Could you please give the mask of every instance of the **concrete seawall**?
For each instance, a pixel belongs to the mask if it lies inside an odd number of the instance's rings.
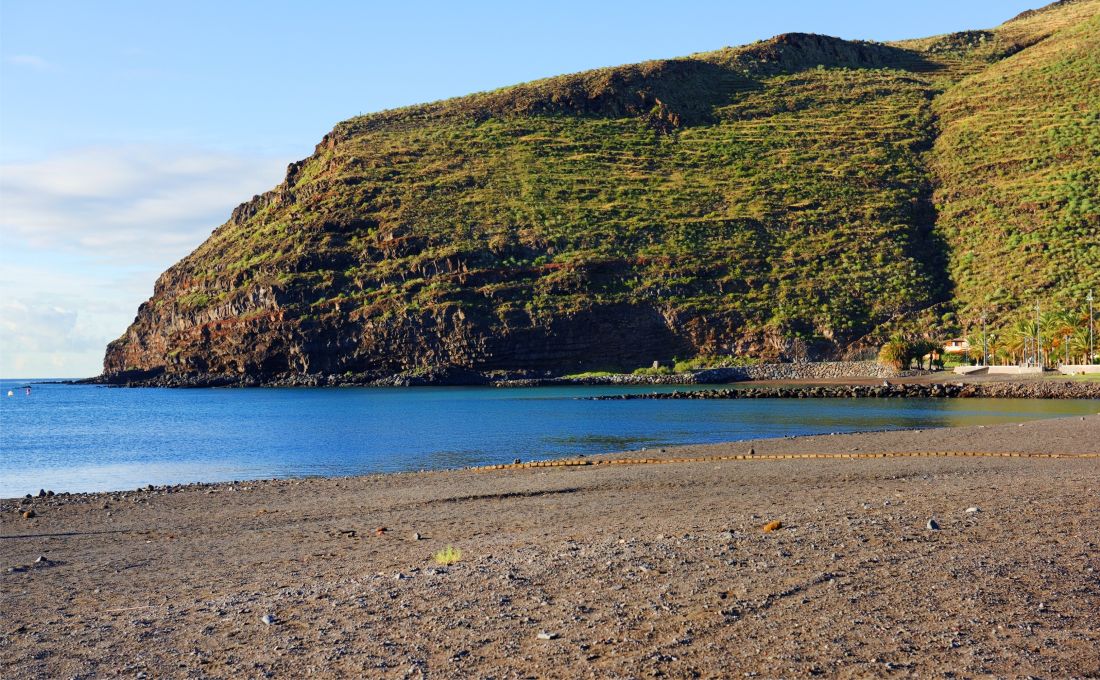
[[[694,372],[695,382],[704,384],[733,382],[747,380],[819,380],[845,378],[890,378],[907,377],[927,374],[929,372],[921,370],[899,371],[874,361],[837,361],[831,362],[769,363],[738,367],[710,369]]]
[[[1094,364],[1090,365],[1062,365],[1057,370],[1061,373],[1066,375],[1089,374],[1100,374],[1100,364]]]

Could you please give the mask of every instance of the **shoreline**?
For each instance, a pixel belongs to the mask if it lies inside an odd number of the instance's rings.
[[[744,458],[748,450],[760,447],[758,460],[770,460],[769,455],[805,455],[810,449],[827,452],[822,457],[840,457],[862,450],[858,448],[836,449],[832,444],[845,438],[884,438],[882,453],[905,453],[920,457],[936,457],[953,446],[953,437],[958,433],[980,434],[988,428],[1009,427],[1005,425],[967,425],[958,426],[879,429],[813,434],[796,434],[773,437],[738,439],[712,443],[682,444],[638,448],[586,455],[539,457],[514,463],[492,464],[413,470],[402,470],[331,476],[323,475],[247,478],[224,481],[196,481],[171,484],[148,484],[130,488],[96,491],[55,491],[40,486],[40,492],[0,498],[0,516],[12,506],[52,501],[60,503],[86,500],[95,501],[98,497],[146,493],[175,493],[238,486],[244,484],[256,485],[317,480],[340,480],[347,481],[415,475],[425,475],[568,466],[597,467],[613,462],[647,457],[657,463],[675,459],[679,462],[705,462],[681,460],[685,458]],[[651,394],[584,397],[578,399],[595,400],[693,398],[690,393],[655,393]],[[1029,419],[1015,425],[1022,428],[1025,424],[1084,419],[1090,416],[1055,416]],[[986,453],[996,454],[1018,452],[1023,457],[1053,452],[1010,448],[996,448]],[[1090,442],[1083,450],[1075,444],[1069,448],[1071,452],[1100,455],[1100,443],[1093,447]],[[936,437],[936,433],[949,433],[946,439]],[[898,442],[905,442],[905,447],[896,449]],[[732,398],[706,396],[702,399]]]
[[[1094,458],[967,457],[847,459],[844,453],[935,450],[1100,454],[1100,414],[1003,425],[780,438],[610,454],[608,458],[740,454],[835,453],[826,459],[776,459],[434,472],[244,482],[35,499],[36,517],[24,521],[3,501],[0,605],[7,624],[0,634],[0,659],[9,678],[132,673],[209,676],[333,674],[395,677],[536,675],[552,677],[653,675],[714,677],[755,673],[764,677],[930,675],[948,667],[967,675],[1086,676],[1100,672],[1100,552],[1100,463]],[[441,567],[432,556],[450,545],[462,551],[459,562]],[[760,527],[774,519],[783,527],[767,534]]]
[[[977,425],[867,430],[813,434],[798,434],[707,443],[643,447],[590,455],[544,457],[507,464],[488,464],[448,468],[375,472],[354,475],[248,478],[225,481],[198,481],[163,485],[148,484],[133,488],[82,492],[56,492],[43,488],[40,493],[0,498],[0,516],[18,506],[41,503],[62,505],[68,502],[93,502],[102,497],[149,493],[154,494],[217,490],[245,485],[274,485],[332,481],[337,483],[409,477],[440,476],[560,467],[566,462],[575,467],[597,467],[639,459],[656,463],[703,463],[717,457],[726,457],[728,462],[735,460],[758,461],[794,460],[800,458],[859,460],[868,458],[850,457],[852,453],[920,458],[998,456],[1017,453],[1019,458],[1073,458],[1090,459],[1100,455],[1100,428],[1095,439],[1075,435],[1043,439],[1051,445],[1038,445],[1032,440],[1014,437],[989,440],[991,432],[1020,433],[1019,427],[1037,426],[1040,431],[1046,426],[1088,423],[1087,430],[1100,425],[1099,409],[1095,415],[1043,417],[1012,424]],[[981,440],[982,445],[959,448],[961,441]],[[850,442],[863,442],[864,446],[850,446]],[[628,396],[651,397],[645,394]]]
[[[916,458],[932,458],[950,456],[960,437],[986,436],[985,430],[1009,430],[1033,424],[1100,420],[1099,409],[1095,416],[1064,416],[1035,418],[1011,425],[1002,424],[867,430],[732,440],[719,442],[642,447],[589,455],[541,457],[514,463],[474,465],[464,467],[375,472],[353,475],[323,475],[247,478],[224,481],[197,481],[172,484],[148,484],[131,488],[97,491],[57,492],[41,487],[40,492],[0,498],[0,517],[13,509],[38,504],[63,505],[69,502],[94,502],[101,498],[149,493],[158,494],[216,490],[244,485],[295,484],[331,480],[349,482],[415,476],[440,475],[564,467],[598,467],[643,458],[655,463],[676,462],[713,462],[707,459],[722,457],[732,460],[785,460],[774,456],[809,456],[812,449],[816,458],[867,459],[847,455],[852,453],[906,455]],[[1004,442],[957,452],[959,456],[981,457],[1015,453],[1024,458],[1056,454],[1053,458],[1079,457],[1090,458],[1100,454],[1100,439],[1096,440],[1055,440],[1059,451],[1012,442]],[[846,441],[873,441],[871,451],[859,446],[847,447]]]
[[[255,399],[280,405],[276,411],[294,418],[301,397],[311,413],[328,414],[334,404],[356,404],[373,410],[370,422],[388,423],[383,413],[402,413],[403,404],[421,404],[421,397],[442,404],[471,399],[495,405],[504,400],[503,412],[514,411],[510,404],[533,405],[549,413],[572,414],[546,423],[500,424],[514,435],[503,438],[490,429],[482,441],[479,430],[457,422],[453,427],[426,416],[432,444],[421,448],[415,438],[397,436],[383,445],[351,440],[323,448],[321,464],[295,454],[316,445],[312,427],[295,428],[294,445],[274,440],[269,449],[256,442],[254,459],[220,447],[226,439],[211,435],[172,440],[171,447],[153,450],[151,456],[113,455],[113,444],[93,432],[73,445],[72,454],[33,442],[25,447],[18,437],[19,427],[5,434],[16,456],[7,461],[0,497],[18,497],[44,489],[59,492],[120,491],[138,487],[220,482],[230,480],[354,475],[428,469],[446,469],[511,462],[514,458],[552,460],[577,455],[595,456],[626,448],[681,445],[820,432],[929,427],[956,424],[1087,414],[1100,410],[1092,401],[981,400],[971,403],[933,399],[858,401],[839,399],[817,403],[783,401],[695,404],[661,405],[645,402],[586,406],[584,399],[623,392],[651,392],[655,389],[586,387],[504,392],[488,388],[387,391],[366,389],[347,392],[257,390],[189,393],[164,390],[110,392],[44,386],[39,404],[21,398],[4,403],[14,425],[29,417],[47,425],[55,404],[74,400],[103,408],[105,414],[125,414],[130,407],[153,416],[140,416],[144,424],[131,440],[118,443],[134,450],[159,444],[158,426],[163,418],[191,412],[192,405],[248,403]],[[767,396],[751,384],[736,387],[747,397]],[[104,424],[107,430],[129,424],[116,418]],[[601,414],[594,423],[577,428],[591,413]],[[231,438],[239,431],[234,425],[220,426]],[[391,455],[408,443],[410,456]],[[831,396],[824,387],[814,386],[815,396]],[[738,414],[761,413],[760,423]],[[694,423],[696,413],[710,413],[704,421]],[[376,426],[369,424],[357,429],[367,432]],[[803,393],[795,390],[782,396],[794,397]],[[465,451],[460,455],[449,454],[452,449]],[[205,470],[203,462],[216,465]]]

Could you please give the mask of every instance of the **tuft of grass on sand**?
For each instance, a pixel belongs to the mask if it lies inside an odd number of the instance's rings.
[[[462,558],[462,554],[461,550],[451,546],[447,546],[434,554],[434,561],[441,566],[449,566],[459,562]]]

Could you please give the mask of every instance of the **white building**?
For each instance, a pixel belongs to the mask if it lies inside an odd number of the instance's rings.
[[[944,354],[965,354],[969,352],[970,348],[969,342],[964,338],[955,338],[944,343]]]

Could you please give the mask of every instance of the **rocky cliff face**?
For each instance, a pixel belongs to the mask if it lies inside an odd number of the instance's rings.
[[[891,46],[794,33],[740,48],[554,78],[478,95],[355,118],[337,125],[305,160],[291,164],[282,185],[239,206],[205,243],[162,275],[130,328],[107,348],[103,376],[112,381],[276,383],[304,375],[353,376],[366,380],[413,369],[436,367],[562,373],[599,369],[630,369],[674,357],[737,352],[771,359],[844,356],[876,342],[898,323],[939,318],[954,309],[952,235],[937,228],[937,99],[961,79],[1094,18],[1100,2],[1084,0],[1008,23],[1005,28]]]
[[[144,304],[128,334],[108,346],[104,372],[121,381],[138,381],[163,375],[240,377],[267,383],[293,375],[353,375],[365,381],[419,368],[457,366],[482,371],[538,371],[559,374],[614,367],[636,367],[677,356],[691,356],[717,329],[702,329],[698,319],[677,320],[652,307],[621,305],[596,306],[539,321],[521,313],[510,319],[479,319],[453,309],[384,318],[341,317],[336,315],[306,320],[286,313],[273,290],[259,288],[252,295],[201,310],[155,309],[155,305]]]

